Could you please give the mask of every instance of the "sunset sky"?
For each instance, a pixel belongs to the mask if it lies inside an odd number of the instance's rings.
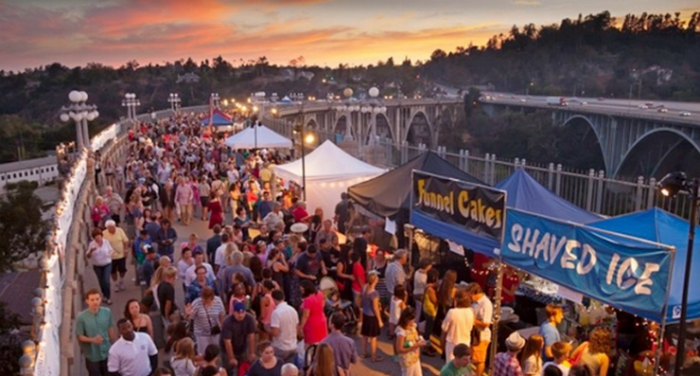
[[[271,63],[284,64],[301,55],[308,64],[336,66],[340,63],[369,64],[392,57],[399,62],[406,56],[413,60],[426,60],[435,49],[454,50],[456,46],[481,45],[494,34],[508,31],[512,25],[557,23],[562,19],[608,10],[615,16],[646,11],[651,13],[682,12],[683,18],[700,9],[697,0],[590,0],[586,1],[556,0],[224,0],[0,0],[0,70],[18,70],[59,62],[70,67],[95,62],[117,66],[136,59],[140,64],[157,63],[191,57],[197,62],[221,55],[233,65],[265,55]]]

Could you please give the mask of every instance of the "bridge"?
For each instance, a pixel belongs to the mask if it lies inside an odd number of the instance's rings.
[[[586,126],[591,128],[601,149],[607,176],[658,176],[671,170],[684,170],[696,175],[700,174],[700,169],[695,162],[700,155],[700,103],[688,103],[664,101],[651,101],[599,98],[566,98],[566,105],[548,103],[547,97],[516,95],[505,93],[484,93],[480,100],[485,111],[492,115],[504,110],[529,111],[543,110],[551,113],[553,123],[562,126]]]
[[[459,97],[417,99],[407,98],[381,100],[332,102],[320,101],[285,104],[264,104],[262,112],[266,124],[271,124],[277,129],[292,129],[292,124],[298,124],[301,118],[307,131],[319,134],[338,135],[345,139],[356,142],[361,151],[363,146],[374,144],[376,140],[381,139],[398,144],[406,143],[425,146],[434,150],[440,143],[440,130],[447,126],[453,127],[457,122],[459,114],[463,111],[463,100]]]

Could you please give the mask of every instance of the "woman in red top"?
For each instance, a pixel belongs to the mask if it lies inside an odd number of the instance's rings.
[[[353,277],[352,284],[353,300],[358,310],[361,308],[361,296],[365,286],[366,280],[366,274],[365,269],[360,261],[360,255],[353,252],[351,255],[352,269],[352,273]]]
[[[302,280],[300,287],[303,299],[301,307],[302,309],[302,316],[299,324],[303,332],[306,347],[320,342],[327,337],[327,320],[324,311],[325,299],[322,291],[317,291],[313,282],[309,280]]]
[[[213,192],[210,194],[211,199],[208,205],[208,209],[210,213],[209,225],[209,229],[212,229],[216,224],[223,225],[224,220],[223,217],[223,208],[218,195]]]
[[[516,270],[508,266],[504,272],[503,280],[502,299],[501,301],[503,305],[513,306],[515,303],[515,293],[520,283],[520,279]]]

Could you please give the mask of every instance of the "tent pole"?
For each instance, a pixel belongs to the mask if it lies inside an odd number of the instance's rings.
[[[657,339],[658,343],[661,348],[657,346],[657,350],[655,355],[654,370],[654,375],[658,375],[659,373],[661,352],[663,348],[663,340],[665,333],[667,322],[667,314],[670,296],[670,287],[674,270],[675,260],[677,255],[674,247],[671,251],[671,256],[670,269],[668,274],[666,294],[661,317],[661,324],[659,329],[657,333]]]
[[[494,303],[492,325],[492,335],[490,347],[490,352],[488,362],[489,367],[488,372],[490,376],[493,372],[494,360],[498,346],[498,330],[501,312],[501,301],[503,284],[504,268],[505,265],[502,261],[502,256],[499,256],[497,263],[497,274],[496,289],[494,295],[495,299]]]

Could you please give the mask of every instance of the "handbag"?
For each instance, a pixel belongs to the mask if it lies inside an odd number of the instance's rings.
[[[212,325],[208,311],[205,304],[203,302],[202,304],[204,308],[208,323],[209,323],[210,327],[210,335],[213,336],[218,335],[221,333],[221,329],[219,325]]]

